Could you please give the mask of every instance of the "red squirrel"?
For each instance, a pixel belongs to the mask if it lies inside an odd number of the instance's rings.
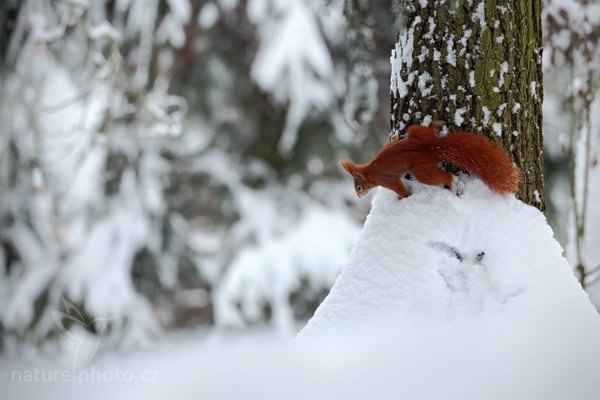
[[[430,127],[414,125],[408,127],[406,138],[388,142],[370,163],[359,166],[350,161],[341,161],[341,165],[353,177],[355,190],[358,197],[365,197],[373,187],[382,186],[395,192],[403,198],[409,195],[400,178],[408,173],[421,183],[431,185],[443,185],[452,190],[453,177],[451,173],[440,170],[440,163],[447,163],[478,177],[495,192],[501,195],[517,192],[520,180],[519,170],[504,150],[485,137],[467,132],[455,132],[441,137],[437,136],[439,124]]]

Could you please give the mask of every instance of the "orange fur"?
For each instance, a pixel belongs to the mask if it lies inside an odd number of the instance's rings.
[[[467,132],[454,132],[442,137],[435,135],[438,128],[413,125],[407,129],[407,138],[387,143],[371,163],[360,166],[348,161],[341,161],[341,166],[353,176],[357,196],[362,197],[376,186],[382,186],[394,191],[402,197],[407,197],[408,193],[400,178],[409,173],[421,183],[431,185],[445,185],[452,190],[453,174],[440,170],[440,163],[445,162],[477,176],[495,192],[501,195],[517,192],[520,180],[520,173],[506,152],[487,138]]]

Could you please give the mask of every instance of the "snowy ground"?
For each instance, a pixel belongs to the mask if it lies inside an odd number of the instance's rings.
[[[217,334],[170,337],[146,351],[125,355],[97,355],[89,364],[72,365],[78,353],[59,362],[33,360],[2,361],[0,379],[10,399],[49,398],[238,399],[366,399],[521,399],[526,400],[597,399],[600,388],[597,374],[600,357],[600,318],[577,282],[542,214],[512,197],[500,198],[475,179],[465,183],[460,197],[440,188],[415,188],[416,193],[401,201],[390,191],[380,190],[373,200],[373,208],[348,263],[327,298],[296,340],[291,341],[264,334],[230,341]]]
[[[0,369],[0,384],[3,389],[3,398],[12,400],[46,398],[55,399],[223,399],[432,399],[521,399],[525,400],[596,399],[597,382],[594,378],[597,368],[579,368],[587,373],[575,381],[571,361],[590,362],[582,345],[574,350],[585,352],[575,356],[566,349],[558,352],[547,343],[547,348],[538,347],[537,354],[521,346],[522,342],[511,335],[511,329],[504,330],[505,340],[496,342],[496,347],[486,347],[489,342],[478,340],[477,335],[487,327],[474,326],[466,336],[456,336],[456,330],[451,327],[414,330],[400,334],[387,331],[367,341],[339,338],[335,343],[294,347],[263,333],[226,341],[190,335],[171,337],[147,351],[123,355],[107,355],[96,357],[90,365],[74,371],[68,364],[45,361],[2,361]],[[555,368],[557,359],[566,362],[562,368]],[[553,367],[544,367],[547,360]]]

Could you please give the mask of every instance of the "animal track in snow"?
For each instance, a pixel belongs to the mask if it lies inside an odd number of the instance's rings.
[[[433,248],[447,253],[451,256],[457,259],[458,261],[463,262],[471,260],[473,264],[482,265],[484,264],[482,262],[485,256],[485,252],[481,251],[467,255],[460,251],[454,247],[442,242],[431,242],[430,245]]]

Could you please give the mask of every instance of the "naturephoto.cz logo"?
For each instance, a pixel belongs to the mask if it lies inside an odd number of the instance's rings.
[[[158,372],[155,370],[147,370],[135,371],[130,369],[112,368],[97,368],[92,366],[74,370],[66,369],[51,369],[37,368],[17,370],[12,370],[11,377],[12,383],[70,383],[80,386],[87,384],[102,383],[145,383],[157,381]]]
[[[56,325],[65,337],[63,343],[72,355],[67,354],[67,357],[72,357],[72,364],[70,369],[60,368],[38,368],[16,369],[12,371],[11,377],[12,383],[72,383],[76,385],[82,385],[92,383],[119,383],[150,382],[157,380],[157,370],[138,370],[119,368],[100,368],[90,365],[100,346],[103,333],[108,325],[109,321],[124,317],[120,315],[106,318],[87,319],[81,311],[70,301],[63,299],[64,311],[53,311],[53,315]]]

